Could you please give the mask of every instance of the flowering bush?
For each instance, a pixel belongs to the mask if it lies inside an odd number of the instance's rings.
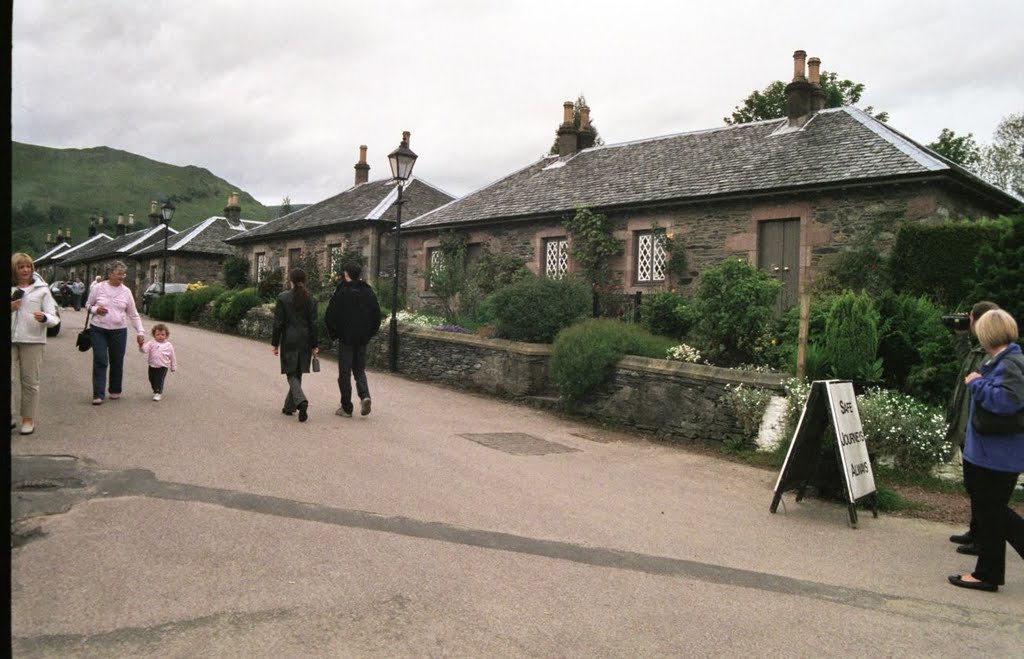
[[[685,362],[694,363],[700,362],[701,358],[700,352],[696,349],[686,344],[682,344],[669,348],[666,353],[666,359]]]
[[[949,459],[953,451],[953,444],[945,439],[946,427],[945,418],[941,409],[928,406],[906,395],[890,390],[874,388],[857,397],[858,407],[863,428],[871,453],[892,458],[898,468],[918,473],[926,473],[934,466]]]
[[[401,310],[395,315],[399,323],[409,324],[421,327],[434,327],[446,324],[443,318],[406,310]],[[386,324],[390,323],[390,316],[387,316],[382,319],[382,326]]]
[[[726,398],[732,409],[735,416],[745,433],[744,441],[747,445],[752,446],[759,432],[762,419],[772,396],[772,392],[763,388],[746,386],[743,384],[726,386]]]
[[[786,411],[784,436],[787,445],[795,432],[810,391],[811,385],[808,381],[792,377],[783,382],[786,393]]]
[[[187,283],[186,287],[186,291],[200,290],[207,287],[201,280],[196,281],[198,282]]]

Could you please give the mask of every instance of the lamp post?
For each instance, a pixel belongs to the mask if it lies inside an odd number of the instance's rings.
[[[397,183],[396,218],[394,237],[394,266],[392,286],[391,317],[390,321],[389,334],[390,357],[389,364],[391,372],[398,372],[398,346],[397,315],[399,279],[401,215],[403,200],[402,196],[404,183],[410,178],[417,156],[409,147],[410,131],[404,131],[401,143],[388,157],[393,176]]]
[[[161,208],[161,220],[164,227],[164,244],[162,264],[161,281],[161,286],[160,295],[164,294],[166,290],[167,259],[169,226],[171,220],[176,209],[174,205],[168,200]]]

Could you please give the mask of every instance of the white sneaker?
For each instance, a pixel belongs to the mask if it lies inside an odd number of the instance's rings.
[[[154,393],[153,398],[154,401],[160,401],[162,398],[162,394],[158,393]]]

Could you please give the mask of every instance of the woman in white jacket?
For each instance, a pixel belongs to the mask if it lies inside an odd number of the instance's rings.
[[[46,328],[57,326],[60,322],[55,301],[46,283],[35,273],[32,258],[22,252],[12,255],[11,266],[12,283],[11,296],[11,430],[18,426],[15,416],[18,410],[21,414],[20,434],[27,435],[34,433],[34,421],[38,400],[41,364],[47,339]]]

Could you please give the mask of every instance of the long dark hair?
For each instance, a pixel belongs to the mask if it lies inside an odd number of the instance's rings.
[[[300,268],[295,268],[289,272],[289,279],[293,288],[293,295],[296,303],[296,307],[304,307],[309,303],[310,296],[305,284],[306,280],[306,273]]]

